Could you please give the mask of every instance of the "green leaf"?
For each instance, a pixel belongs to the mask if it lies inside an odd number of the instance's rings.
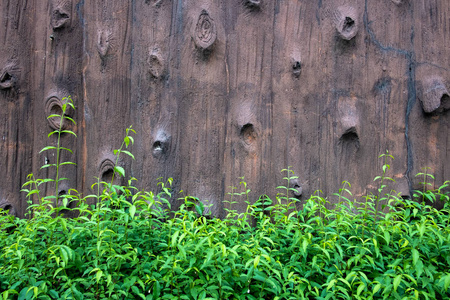
[[[48,116],[47,119],[54,118],[61,118],[61,115],[56,114],[52,114]]]
[[[304,253],[306,254],[306,251],[309,244],[309,242],[305,237],[302,242],[302,248]]]
[[[45,148],[41,149],[39,153],[41,153],[45,151],[57,149],[56,147],[52,146],[46,146],[48,147],[43,147]]]
[[[222,253],[222,257],[225,257],[226,255],[226,247],[222,242],[220,246],[221,247]]]
[[[333,287],[336,283],[337,281],[336,279],[332,279],[328,284],[326,289],[327,291]]]
[[[1,296],[2,294],[2,299],[5,300],[7,300],[9,295],[9,290],[4,291],[1,295],[0,293]]]
[[[199,268],[202,269],[206,266],[208,265],[211,260],[214,253],[214,249],[213,248],[209,248],[208,252],[207,253],[206,257],[201,267]]]
[[[172,236],[171,247],[175,247],[177,240],[177,239],[179,235],[180,231],[176,231]]]
[[[178,248],[183,259],[186,260],[186,252],[184,247],[180,244],[178,244],[177,247]]]
[[[391,244],[390,243],[390,233],[387,231],[384,232],[384,237],[387,245]]]
[[[102,270],[98,270],[96,274],[96,281],[99,282],[101,277],[102,277],[103,273],[103,271]]]
[[[74,152],[72,150],[68,148],[60,147],[60,150],[64,150],[69,152],[72,153]]]
[[[197,300],[198,296],[199,293],[202,289],[198,287],[194,287],[190,290],[192,297],[195,299],[193,300]]]
[[[114,171],[123,177],[125,177],[125,172],[124,168],[123,168],[119,166],[115,166],[114,169]]]
[[[418,250],[414,249],[412,249],[413,267],[414,265],[415,267],[417,263],[419,258],[419,254]]]
[[[134,285],[134,286],[131,287],[132,291],[137,295],[141,293],[140,292],[138,287]]]
[[[153,286],[153,295],[154,299],[158,299],[160,295],[161,291],[161,287],[159,281],[156,281],[154,285]]]
[[[393,283],[394,291],[397,291],[397,289],[401,282],[402,276],[400,273],[399,275],[398,275],[394,278]]]
[[[42,169],[50,167],[56,167],[56,164],[47,164],[43,165],[40,169]]]
[[[418,225],[419,229],[420,237],[423,237],[424,234],[426,229],[426,221],[422,223],[421,222],[420,228]]]
[[[10,290],[16,290],[16,288],[20,286],[22,283],[22,281],[19,281],[15,283],[10,287]]]
[[[74,124],[76,125],[76,122],[71,118],[65,115],[64,118],[70,121]]]
[[[67,130],[62,130],[61,133],[67,133],[75,136],[76,138],[77,136],[73,131]]]
[[[18,299],[19,300],[28,300],[32,298],[33,296],[33,288],[31,287],[24,287],[19,294]]]
[[[444,288],[447,293],[447,290],[450,286],[450,274],[447,274],[445,277],[444,284]]]
[[[374,295],[381,289],[381,285],[379,282],[373,289],[373,293]]]
[[[267,278],[263,276],[265,274],[255,274],[257,275],[253,276],[253,279],[257,280],[261,282],[266,282],[267,280]]]
[[[67,161],[69,162],[64,162],[60,163],[60,167],[62,165],[76,165],[76,163],[72,162]]]
[[[49,291],[49,295],[54,299],[60,299],[58,292],[56,292],[56,291],[52,289],[52,290]]]
[[[254,266],[255,270],[256,269],[260,261],[261,256],[259,255],[257,255],[254,260],[253,262]]]
[[[129,208],[129,211],[131,218],[134,218],[134,216],[136,212],[136,207],[137,206],[133,205]]]
[[[69,258],[68,259],[68,255],[66,251],[63,247],[60,247],[60,252],[62,257],[65,264],[65,266],[67,266]]]
[[[365,288],[365,284],[363,283],[361,283],[358,288],[357,291],[357,296],[359,296],[364,289]]]
[[[203,204],[201,201],[200,204],[196,204],[195,207],[196,210],[199,215],[202,216],[203,214]]]
[[[419,260],[415,266],[415,270],[417,275],[417,278],[421,278],[420,277],[424,270],[424,266],[422,260]]]
[[[71,288],[75,294],[76,297],[75,298],[76,300],[80,299],[81,300],[85,299],[84,298],[83,294],[79,291],[77,289],[75,284],[71,286]]]
[[[38,190],[33,190],[29,192],[28,192],[26,196],[28,197],[34,194],[38,194],[41,192]]]
[[[342,278],[338,278],[338,280],[339,280],[348,286],[351,291],[351,285],[350,284],[346,279]]]
[[[53,276],[53,278],[55,278],[59,272],[63,270],[65,268],[58,268],[55,272]]]
[[[121,153],[123,153],[129,156],[133,159],[135,159],[134,155],[130,152],[125,150],[122,150]]]

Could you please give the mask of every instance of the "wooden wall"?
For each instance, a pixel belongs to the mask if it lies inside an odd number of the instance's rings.
[[[137,187],[156,190],[158,177],[173,177],[175,196],[192,195],[213,204],[210,211],[219,216],[223,214],[223,200],[228,198],[229,186],[238,186],[242,175],[252,191],[251,202],[264,193],[275,196],[275,187],[283,183],[281,169],[291,166],[299,179],[291,185],[302,190],[301,200],[320,188],[326,195],[336,192],[344,180],[351,181],[354,195],[364,195],[375,189],[374,177],[380,174],[382,162],[378,156],[388,150],[394,157],[390,175],[397,179],[393,188],[406,197],[420,182],[414,175],[427,166],[435,176],[437,185],[450,178],[450,2],[443,0],[315,0],[103,0],[2,0],[0,4],[0,168],[4,177],[0,181],[0,207],[11,208],[16,215],[23,216],[27,205],[21,186],[32,171],[39,177],[55,176],[52,170],[38,170],[46,161],[55,162],[52,153],[38,153],[44,146],[56,142],[46,137],[54,125],[45,116],[58,111],[62,97],[71,95],[77,109],[70,114],[78,123],[71,128],[79,137],[64,136],[61,143],[75,152],[62,158],[78,164],[62,168],[63,176],[70,178],[59,187],[62,194],[72,187],[87,195],[96,177],[109,178],[114,161],[113,150],[119,147],[127,127],[132,125],[137,132],[132,150],[137,160],[122,159],[120,163],[130,175],[138,179]],[[245,198],[235,208],[243,210]],[[55,193],[50,185],[43,193]]]

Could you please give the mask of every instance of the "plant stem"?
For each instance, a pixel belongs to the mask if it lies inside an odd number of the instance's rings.
[[[57,145],[56,148],[56,168],[55,187],[55,208],[59,207],[58,206],[59,194],[58,188],[59,190],[59,173],[60,149],[60,140],[62,127],[63,121],[63,117],[64,113],[61,114],[60,125],[58,131]],[[58,209],[56,212],[58,216]]]

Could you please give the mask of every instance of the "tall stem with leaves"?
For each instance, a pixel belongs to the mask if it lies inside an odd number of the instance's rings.
[[[61,114],[52,114],[46,118],[48,119],[55,118],[59,118],[59,127],[53,131],[48,134],[48,138],[55,134],[57,135],[57,141],[56,146],[48,146],[43,148],[40,153],[51,150],[55,150],[56,154],[56,163],[52,164],[46,164],[40,168],[56,167],[56,173],[55,178],[48,181],[55,181],[55,209],[58,205],[59,195],[59,182],[67,179],[65,178],[60,178],[60,167],[64,165],[75,165],[75,163],[69,161],[65,162],[61,162],[61,151],[63,150],[72,153],[72,150],[61,146],[61,136],[64,134],[70,134],[78,137],[74,132],[65,128],[66,120],[76,125],[76,122],[72,118],[67,115],[67,113],[70,108],[75,109],[71,96],[62,98]]]
[[[278,193],[277,196],[279,207],[280,207],[283,214],[288,212],[291,208],[291,204],[294,203],[294,209],[296,210],[297,208],[295,204],[298,200],[298,199],[289,196],[291,192],[295,192],[293,193],[299,192],[294,188],[290,186],[293,181],[298,179],[298,175],[296,177],[294,172],[291,168],[291,166],[288,166],[287,169],[282,169],[281,172],[286,172],[286,176],[282,178],[284,179],[282,180],[286,180],[286,186],[277,186],[276,189],[280,189],[285,193]],[[281,201],[284,199],[286,201],[285,208],[281,208],[284,206]]]
[[[342,211],[342,202],[343,198],[348,204],[350,202],[348,198],[345,195],[344,197],[344,193],[346,193],[351,196],[353,195],[349,189],[351,188],[351,184],[347,181],[343,181],[342,183],[343,187],[339,189],[339,193],[338,194],[334,194],[338,196],[338,202],[337,207]],[[337,213],[336,214],[336,227],[338,235],[339,237],[339,232],[340,220],[343,216],[341,214]],[[348,187],[348,188],[346,187],[347,185]]]
[[[135,159],[133,154],[126,150],[129,146],[131,142],[132,146],[134,144],[134,140],[132,136],[129,134],[133,133],[136,134],[136,132],[132,129],[132,125],[130,127],[126,129],[126,135],[119,149],[115,149],[114,152],[115,157],[116,155],[116,160],[114,166],[114,170],[111,181],[111,186],[112,186],[116,173],[121,176],[125,178],[125,171],[123,167],[118,166],[119,158],[121,153],[125,154],[129,156],[133,159]]]
[[[423,168],[424,172],[421,172],[416,175],[416,177],[423,177],[423,181],[418,183],[422,185],[422,191],[416,191],[417,193],[421,195],[422,200],[422,204],[424,204],[426,199],[432,202],[434,202],[433,196],[432,198],[433,193],[428,193],[427,191],[429,187],[430,189],[433,185],[429,180],[431,179],[433,182],[435,178],[432,174],[428,173],[429,168],[431,167],[427,167]]]
[[[376,198],[375,201],[375,211],[374,220],[375,224],[377,221],[377,217],[379,209],[379,204],[381,196],[382,191],[386,188],[387,185],[385,183],[386,180],[394,181],[393,179],[385,175],[390,168],[390,165],[388,164],[388,160],[390,157],[393,161],[394,160],[393,156],[389,154],[388,150],[386,150],[386,153],[379,156],[379,158],[383,158],[384,162],[382,168],[382,175],[380,176],[376,176],[373,181],[380,180],[380,185],[378,189],[378,193]]]

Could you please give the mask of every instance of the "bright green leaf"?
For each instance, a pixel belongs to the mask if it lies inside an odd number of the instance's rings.
[[[134,155],[130,152],[125,150],[122,150],[121,153],[123,153],[129,156],[133,159],[135,159]]]
[[[393,283],[394,291],[397,291],[397,289],[401,282],[402,276],[400,273],[399,275],[398,275],[394,278]]]
[[[257,255],[254,260],[253,262],[254,266],[255,270],[256,269],[260,261],[261,256],[259,255]]]
[[[99,282],[103,274],[103,271],[102,270],[98,270],[96,274],[96,281]]]
[[[365,284],[363,283],[361,283],[358,288],[357,291],[357,292],[358,297],[365,288]]]
[[[125,172],[124,168],[123,168],[119,166],[115,166],[114,169],[114,171],[123,177],[125,177]]]
[[[56,147],[52,146],[48,146],[43,148],[42,148],[39,153],[41,153],[48,150],[52,150],[57,149]]]
[[[374,295],[381,289],[381,285],[379,282],[378,285],[377,283],[373,289],[373,293]]]
[[[447,292],[447,291],[450,286],[450,274],[447,274],[445,277],[444,284],[444,288],[446,292]]]
[[[412,249],[413,267],[414,266],[417,264],[419,258],[419,254],[418,250],[414,249]]]
[[[134,216],[136,212],[136,206],[134,205],[132,205],[129,210],[129,211],[131,218],[134,218]]]

